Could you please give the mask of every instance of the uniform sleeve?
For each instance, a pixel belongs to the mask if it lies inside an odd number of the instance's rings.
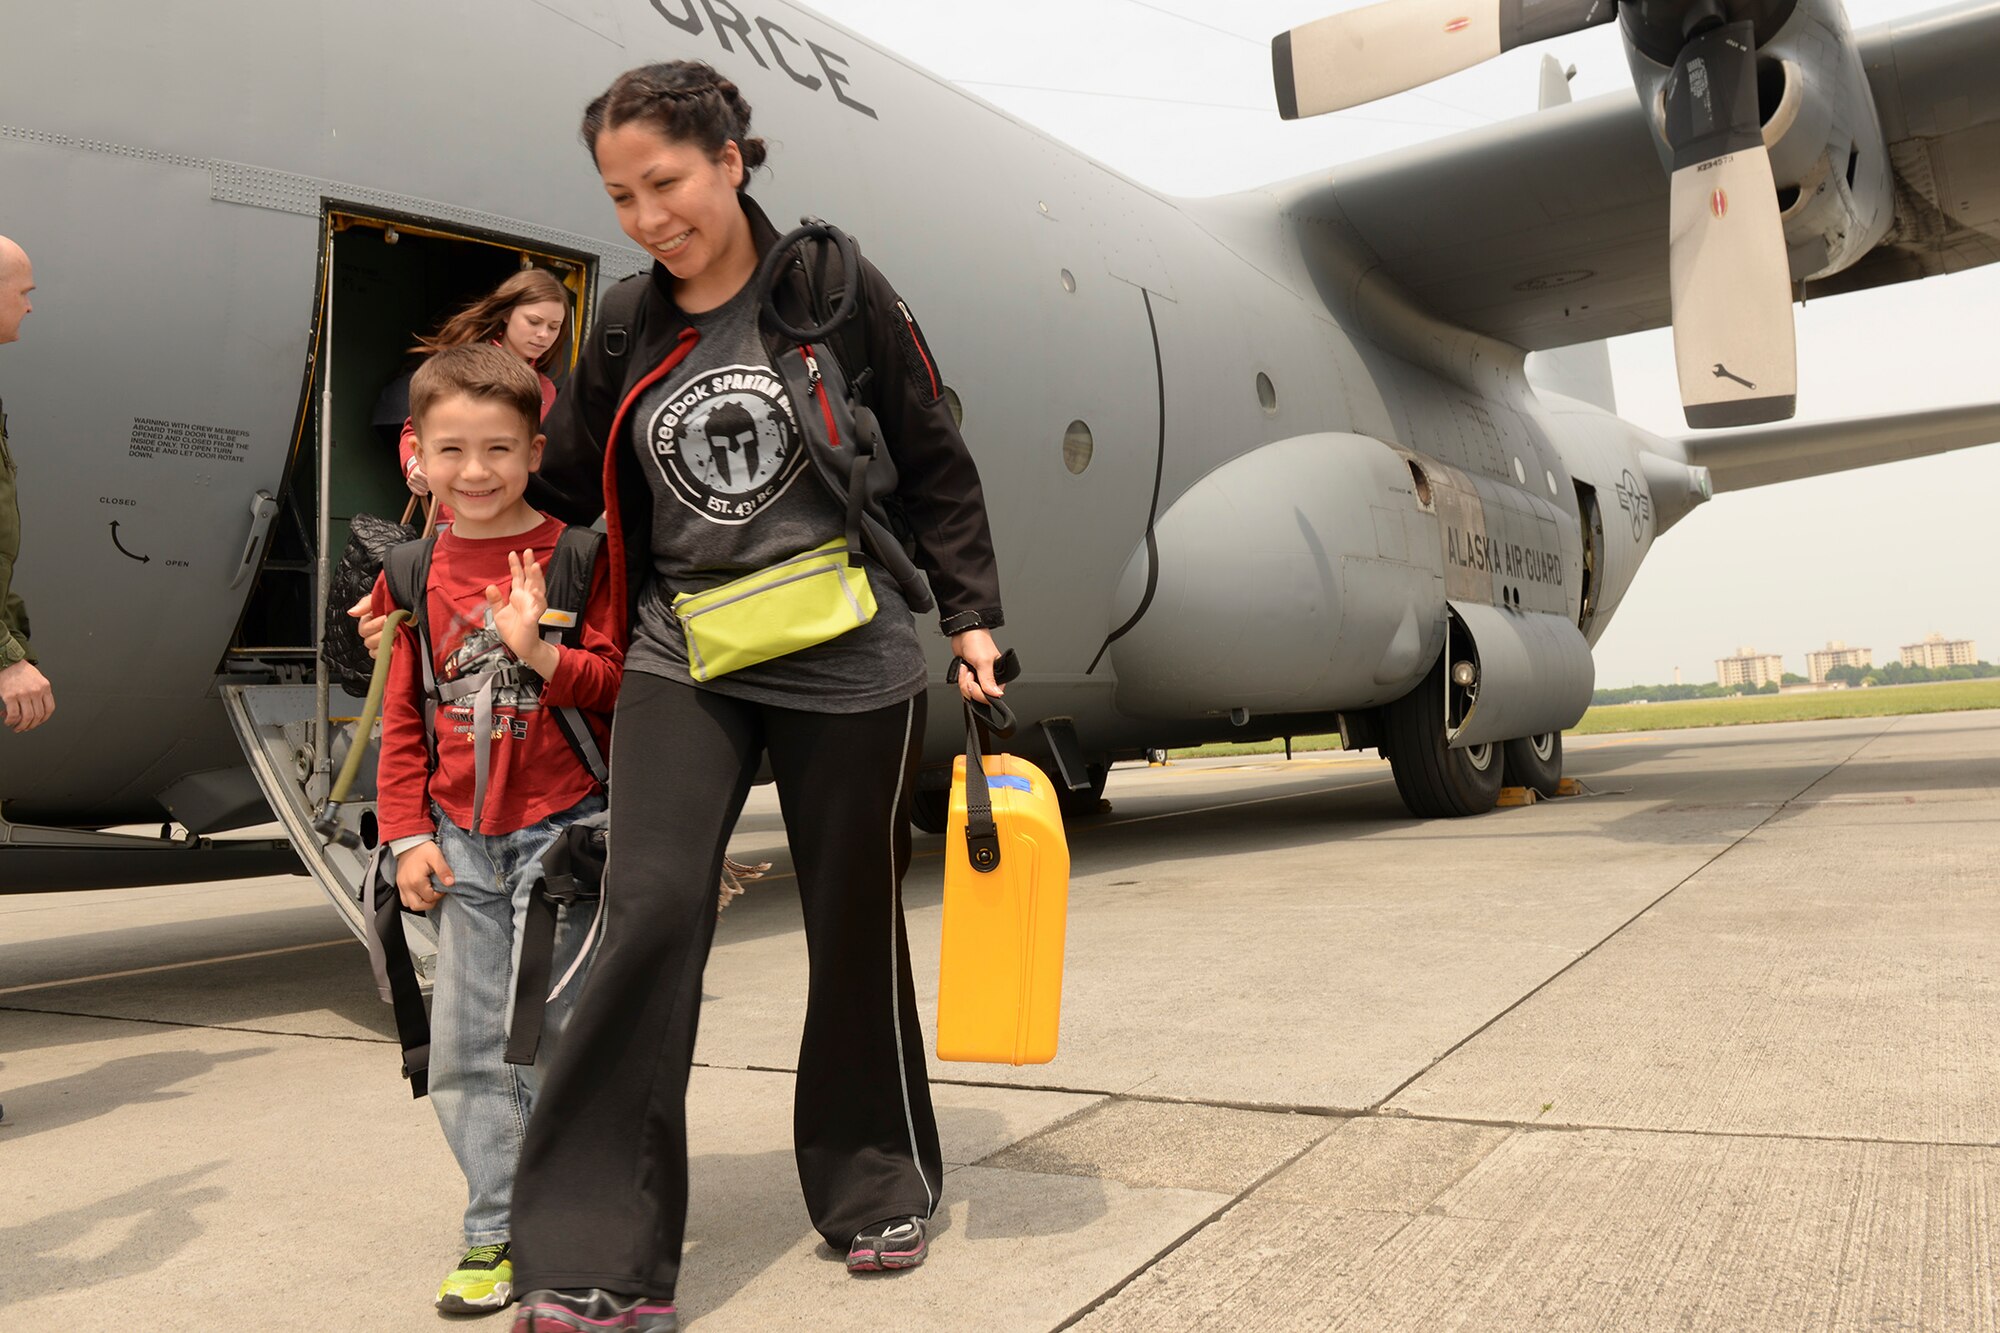
[[[19,598],[9,595],[0,610],[0,669],[5,669],[25,660],[32,662],[36,660],[26,638],[13,632],[12,626],[19,625],[25,628],[25,612]]]
[[[9,589],[11,564],[0,557],[0,670],[10,667],[23,660],[33,662],[37,661],[28,640],[29,628],[28,616],[23,600]]]
[[[0,435],[0,669],[10,667],[23,660],[36,661],[29,643],[29,626],[26,608],[21,598],[10,590],[20,539],[17,505],[4,453],[4,435]]]
[[[377,817],[382,841],[433,835],[435,831],[428,794],[429,750],[424,731],[421,674],[417,658],[421,642],[407,621],[397,628],[383,704],[382,731],[377,774]],[[385,614],[394,607],[384,578],[379,578],[373,594],[374,614]]]
[[[938,606],[941,630],[949,635],[975,627],[997,628],[1003,620],[997,564],[978,470],[943,397],[943,375],[896,292],[879,270],[863,259],[869,361],[875,372],[873,391],[878,419],[900,477],[896,495],[918,544],[917,562],[925,571]]]
[[[606,548],[600,547],[583,620],[581,641],[578,647],[563,646],[554,677],[546,683],[542,701],[552,708],[574,707],[583,711],[609,715],[614,709],[622,677],[624,651],[619,636],[622,619],[612,601]]]

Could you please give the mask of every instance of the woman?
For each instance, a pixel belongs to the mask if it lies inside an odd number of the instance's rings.
[[[489,342],[519,357],[536,371],[541,387],[543,418],[547,417],[556,399],[556,387],[546,372],[566,348],[570,305],[563,286],[545,270],[530,267],[513,274],[491,292],[452,315],[433,337],[419,338],[411,353],[426,354],[479,341]],[[400,437],[401,467],[410,490],[417,495],[429,495],[429,487],[416,452],[414,434],[406,418]]]
[[[763,754],[775,777],[803,901],[811,977],[795,1098],[795,1157],[814,1225],[855,1271],[915,1266],[926,1256],[926,1222],[937,1206],[942,1168],[899,898],[927,675],[908,599],[883,567],[865,562],[878,607],[873,619],[826,642],[697,684],[672,602],[842,537],[844,515],[808,461],[802,413],[774,368],[795,345],[762,323],[754,275],[778,234],[742,187],[766,154],[737,87],[698,61],[628,71],[586,110],[582,131],[625,233],[657,262],[605,306],[635,308],[624,337],[595,339],[546,428],[551,439],[538,504],[575,523],[607,513],[613,578],[633,616],[625,677],[616,713],[605,939],[553,1063],[525,1141],[513,1215],[521,1330],[671,1329],[687,1197],[685,1098],[724,846]],[[958,678],[967,700],[997,696],[998,579],[977,475],[907,307],[877,270],[862,263],[864,366],[842,367],[866,389],[901,479],[895,497],[911,528],[954,653],[972,667]],[[817,324],[802,268],[778,269],[778,311],[795,328]]]

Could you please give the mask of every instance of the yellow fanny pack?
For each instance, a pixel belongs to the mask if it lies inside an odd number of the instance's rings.
[[[850,543],[840,537],[779,563],[700,593],[676,595],[670,606],[682,625],[692,679],[705,681],[828,641],[871,621],[878,607],[866,570],[850,558]]]

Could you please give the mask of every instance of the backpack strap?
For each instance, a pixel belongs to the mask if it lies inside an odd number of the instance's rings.
[[[854,294],[853,312],[824,335],[824,344],[841,367],[862,447],[859,456],[866,455],[865,505],[872,527],[869,549],[898,582],[913,611],[923,611],[934,605],[927,584],[921,580],[912,561],[917,549],[896,497],[899,480],[896,464],[883,440],[876,411],[881,399],[875,392],[877,371],[868,352],[869,306],[862,256],[851,236],[846,239],[854,246],[852,271],[842,262],[839,246],[830,236],[819,236],[806,243],[816,257],[799,261],[806,272],[814,319],[823,325],[831,321],[852,281]],[[909,323],[909,339],[914,346],[920,339],[913,320]]]
[[[402,907],[387,843],[379,844],[367,864],[362,891],[364,939],[381,996],[392,1004],[402,1058],[402,1070],[414,1098],[424,1098],[428,1089],[428,1064],[431,1033],[427,1011],[402,924]]]
[[[581,643],[583,621],[596,563],[604,544],[604,534],[590,527],[565,526],[544,573],[549,612],[543,619],[543,638],[549,643],[575,647]],[[609,785],[608,764],[582,712],[572,706],[554,710],[553,717],[580,761],[600,784]]]
[[[384,557],[383,571],[392,602],[409,613],[410,625],[416,637],[424,690],[423,723],[430,770],[434,772],[437,765],[437,750],[435,717],[438,698],[430,640],[427,632],[429,578],[437,536],[435,532],[428,536],[392,547]]]
[[[436,533],[418,539],[400,543],[388,550],[383,559],[383,571],[392,600],[396,606],[409,612],[413,623],[422,623],[427,617],[428,609],[426,591],[436,540]]]
[[[603,294],[597,317],[597,331],[603,355],[615,363],[629,354],[637,339],[648,275],[641,273],[621,280]]]
[[[562,830],[540,861],[526,916],[519,930],[519,962],[503,1060],[510,1065],[532,1065],[537,1057],[547,1006],[569,985],[593,949],[603,923],[602,877],[607,854],[608,810],[592,814]],[[599,899],[592,923],[567,972],[551,986],[559,909],[577,910],[582,899]]]
[[[427,699],[433,710],[438,703],[458,703],[470,698],[473,716],[471,737],[474,748],[475,781],[472,800],[473,816],[470,832],[481,833],[491,763],[493,715],[499,669],[492,670],[461,678],[441,687],[435,679],[431,663],[432,649],[427,635],[420,631],[419,639],[424,657],[424,673]],[[427,722],[427,735],[435,755],[435,711]],[[489,607],[485,618],[486,626],[492,629],[493,617]]]
[[[866,347],[867,293],[859,271],[859,249],[855,249],[856,271],[850,274],[835,242],[825,235],[809,240],[799,261],[805,275],[814,322],[825,326],[841,307],[851,278],[854,285],[854,304],[849,316],[825,335],[826,343],[841,366],[851,396],[859,402],[867,396],[875,374]]]
[[[572,859],[595,828],[600,850],[606,815],[599,814],[570,827],[545,856],[520,931],[516,987],[504,1059],[509,1064],[534,1064],[538,1050],[546,1004],[567,985],[576,970],[576,965],[550,990],[559,905],[573,905],[585,895],[579,877],[571,873]],[[545,642],[578,647],[596,563],[604,544],[604,534],[588,527],[565,526],[544,572],[549,612],[542,623]],[[601,785],[609,786],[608,762],[580,709],[570,706],[552,710],[551,716],[580,761]],[[586,957],[602,923],[602,902],[578,958]]]

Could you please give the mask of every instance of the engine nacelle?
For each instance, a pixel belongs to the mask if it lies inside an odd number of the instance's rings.
[[[1855,263],[1884,237],[1894,222],[1894,194],[1891,167],[1872,92],[1843,8],[1834,0],[1744,0],[1728,6],[1731,17],[1756,21],[1759,112],[1774,175],[1793,282],[1827,277]],[[1679,44],[1684,5],[1620,4],[1620,26],[1641,104],[1653,108],[1656,144],[1669,171],[1672,157],[1665,135],[1664,95]]]
[[[1424,677],[1442,645],[1445,623],[1444,543],[1435,507],[1419,497],[1411,469],[1396,449],[1368,436],[1331,432],[1290,438],[1254,449],[1217,468],[1181,495],[1158,520],[1152,540],[1135,550],[1119,586],[1109,623],[1123,624],[1142,606],[1145,612],[1110,648],[1119,711],[1133,717],[1180,719],[1231,714],[1307,713],[1372,706],[1398,698]]]

